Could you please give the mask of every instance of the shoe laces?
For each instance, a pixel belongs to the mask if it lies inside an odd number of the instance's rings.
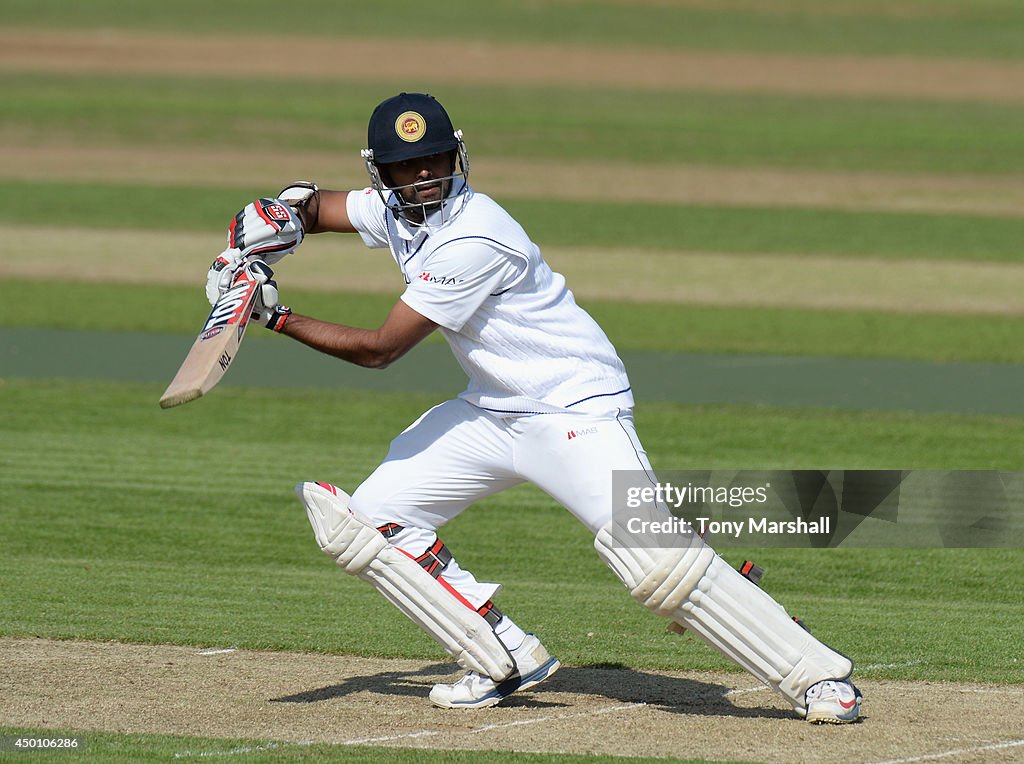
[[[816,684],[809,689],[807,693],[808,700],[820,700],[829,699],[833,697],[837,697],[840,693],[836,682],[832,680],[827,680]]]

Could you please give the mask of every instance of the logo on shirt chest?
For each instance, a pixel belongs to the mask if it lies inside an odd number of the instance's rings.
[[[462,283],[464,279],[452,277],[448,277],[436,275],[428,271],[422,271],[417,278],[425,282],[433,284],[438,284],[444,286]]]
[[[567,433],[567,439],[569,440],[588,435],[596,434],[599,431],[597,426],[577,430],[569,430]]]

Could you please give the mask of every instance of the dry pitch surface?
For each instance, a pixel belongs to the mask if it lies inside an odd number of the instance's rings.
[[[859,683],[866,696],[864,722],[836,727],[814,726],[795,718],[777,696],[743,673],[663,672],[564,667],[546,683],[491,709],[460,711],[436,709],[425,699],[432,683],[457,677],[455,664],[328,655],[27,639],[0,639],[0,683],[5,689],[3,724],[78,730],[99,730],[262,740],[261,748],[318,742],[418,748],[614,754],[628,756],[699,757],[777,762],[999,762],[1020,761],[1024,751],[1020,722],[1024,708],[1024,687],[866,680]],[[205,759],[211,752],[183,747],[178,756]],[[231,750],[240,757],[255,750],[250,746]]]

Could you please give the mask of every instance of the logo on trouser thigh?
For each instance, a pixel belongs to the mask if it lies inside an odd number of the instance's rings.
[[[572,440],[579,437],[595,434],[599,431],[597,425],[592,427],[575,430],[569,430],[567,433],[567,439]]]

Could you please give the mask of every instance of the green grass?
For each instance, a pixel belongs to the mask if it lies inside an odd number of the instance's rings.
[[[1020,38],[1024,15],[1019,5],[998,0],[943,2],[933,14],[922,3],[909,3],[919,12],[905,15],[861,12],[835,15],[813,3],[790,4],[791,10],[733,10],[677,8],[665,3],[645,3],[638,9],[625,2],[523,3],[479,3],[472,0],[455,0],[447,4],[444,15],[423,4],[402,4],[397,16],[394,8],[351,1],[333,3],[321,1],[305,4],[303,13],[288,19],[287,33],[360,37],[389,35],[424,40],[456,36],[501,42],[530,41],[564,44],[639,45],[672,48],[685,47],[819,53],[854,53],[939,55],[1019,58],[1022,54]],[[268,33],[267,21],[280,9],[268,0],[243,3],[233,0],[213,4],[190,0],[169,5],[127,4],[111,0],[70,7],[56,0],[4,0],[1,6],[6,24],[74,28],[121,28],[211,34]]]
[[[443,660],[438,648],[364,583],[345,576],[319,552],[291,486],[302,479],[328,479],[353,489],[384,457],[389,439],[438,398],[430,395],[229,387],[170,413],[155,406],[162,384],[0,379],[0,635],[309,651]],[[575,160],[1005,176],[1024,174],[1024,104],[557,87],[449,86],[428,69],[397,81],[291,80],[260,88],[242,78],[18,73],[4,82],[0,131],[14,146],[122,146],[143,151],[260,148],[336,152],[338,168],[357,169],[369,110],[389,91],[425,88],[449,106],[475,158]],[[76,30],[133,29],[221,38],[228,34],[307,34],[344,39],[394,38],[397,51],[419,40],[465,39],[617,47],[1023,59],[1024,5],[1015,0],[784,0],[732,10],[610,0],[552,3],[455,0],[444,8],[404,3],[399,12],[383,3],[313,1],[275,27],[281,7],[263,0],[184,0],[174,4],[0,0],[5,26]],[[1011,635],[1020,631],[1021,549],[727,550],[730,563],[751,557],[768,569],[764,587],[824,639],[854,656],[866,677],[1024,684],[1024,668]],[[498,603],[570,665],[687,670],[735,668],[696,641],[665,634],[664,623],[639,607],[595,556],[589,534],[542,492],[524,486],[487,499],[445,527],[443,537],[467,567],[507,586]],[[1023,469],[1024,418],[640,403],[638,428],[656,469],[803,468]],[[742,252],[827,253],[867,257],[1019,262],[1024,221],[972,216],[549,202],[539,175],[536,198],[507,205],[544,245]],[[1023,362],[1022,318],[646,305],[586,300],[620,349]],[[244,187],[227,177],[222,188],[17,182],[0,216],[14,248],[20,227],[41,225],[219,231],[242,202],[269,189]],[[205,307],[199,288],[6,281],[0,325],[192,334]],[[222,753],[262,762],[293,760],[595,762],[605,758],[393,749],[87,732],[83,761],[159,761],[184,751]],[[288,300],[311,312],[374,327],[394,300],[391,296],[288,291]],[[330,187],[333,164],[317,180]]]
[[[897,259],[1021,262],[1020,241],[1024,240],[1024,218],[750,207],[674,206],[645,203],[552,201],[511,199],[502,205],[526,227],[532,239],[547,246],[620,247],[634,250],[720,252],[758,254],[822,254]],[[222,230],[231,214],[257,195],[269,193],[265,188],[178,189],[172,194],[158,186],[23,182],[0,211],[0,223],[10,224],[183,231]],[[52,200],[61,199],[61,206],[53,207]]]
[[[642,351],[832,356],[837,357],[1024,363],[1024,322],[1021,318],[963,315],[921,315],[878,312],[701,307],[582,299],[580,304],[599,321],[619,351]],[[198,286],[132,285],[21,280],[9,280],[0,310],[0,326],[193,334],[208,307]],[[361,327],[379,327],[397,295],[308,291],[288,288],[285,298],[296,310]],[[428,341],[442,342],[438,334]],[[249,338],[262,338],[258,331]]]
[[[701,92],[670,92],[600,88],[460,86],[422,83],[441,99],[465,134],[471,157],[590,159],[658,164],[671,163],[917,172],[1006,174],[1024,172],[1024,154],[1018,148],[1024,118],[1024,105],[896,99]],[[29,72],[3,84],[5,107],[2,124],[27,136],[31,142],[72,140],[79,144],[197,147],[264,147],[338,151],[338,162],[359,163],[358,149],[364,147],[366,121],[374,106],[389,93],[416,88],[416,81],[350,82],[305,80],[287,81],[274,89],[273,117],[269,116],[263,91],[241,86],[239,79],[37,74]]]
[[[618,246],[644,250],[721,252],[763,254],[812,253],[901,259],[1021,262],[1019,237],[1024,234],[1024,218],[998,218],[962,215],[818,210],[766,207],[718,207],[707,205],[667,206],[647,204],[564,202],[511,200],[504,206],[532,232],[531,236],[547,245],[582,246]]]
[[[353,489],[384,455],[389,439],[435,400],[431,396],[240,388],[170,413],[156,408],[156,386],[104,383],[6,382],[1,385],[0,486],[3,490],[0,634],[315,651],[441,659],[436,646],[364,584],[341,574],[317,550],[291,485],[302,479],[327,479]],[[849,650],[861,664],[922,662],[869,675],[944,680],[1024,682],[1024,666],[1014,662],[1017,647],[1005,640],[1019,619],[1019,550],[772,550],[755,553],[769,570],[768,589],[828,642]],[[597,559],[587,531],[537,489],[522,486],[487,500],[446,526],[443,536],[469,570],[507,585],[500,604],[523,624],[538,631],[566,663],[577,665],[623,664],[640,669],[728,669],[726,661],[693,640],[678,640],[633,601]],[[1021,418],[891,415],[716,406],[643,405],[638,410],[638,427],[656,468],[975,468],[1020,470]],[[520,539],[519,554],[508,555],[507,539]],[[355,611],[361,619],[338,619],[335,613]],[[729,550],[726,558],[739,563],[740,550]]]
[[[352,489],[383,458],[389,439],[437,398],[427,395],[230,387],[173,413],[158,410],[155,384],[0,379],[0,635],[296,650],[443,660],[436,646],[363,583],[342,575],[318,550],[290,486],[302,479],[329,479]],[[416,74],[412,83],[438,92],[466,131],[472,156],[923,173],[1024,174],[1024,105],[913,100],[495,86],[436,87],[431,73]],[[402,24],[393,24],[393,9],[366,3],[316,3],[289,17],[289,34],[468,39],[621,46],[838,54],[871,53],[1021,59],[1024,6],[1004,0],[897,0],[911,15],[887,15],[876,2],[838,16],[825,4],[786,0],[760,10],[683,9],[664,3],[601,2],[489,4],[457,0],[441,14],[426,6],[402,7]],[[729,550],[730,563],[750,556],[768,569],[765,587],[826,640],[852,655],[872,678],[1024,683],[1017,647],[1006,636],[1019,630],[1021,549]],[[268,117],[266,92],[227,78],[47,75],[28,73],[5,81],[2,132],[19,145],[126,146],[144,150],[262,146],[337,152],[339,166],[356,167],[371,106],[408,82],[291,81],[273,89],[274,115]],[[507,586],[499,603],[570,665],[686,670],[734,668],[695,640],[676,638],[632,600],[596,556],[588,532],[534,487],[520,487],[482,502],[444,528],[443,536],[467,568]],[[1024,220],[987,217],[548,201],[539,176],[537,197],[507,204],[536,240],[548,245],[758,253],[816,253],[901,259],[1019,262]],[[640,403],[637,424],[656,469],[883,468],[1023,470],[1024,418]],[[1024,362],[1020,317],[910,315],[873,312],[682,307],[585,300],[620,349]],[[35,225],[222,231],[226,215],[266,188],[245,188],[227,178],[221,188],[19,182],[0,216],[10,230]],[[6,281],[0,326],[192,333],[205,305],[197,288]],[[264,1],[166,5],[0,0],[5,25],[79,29],[140,29],[204,34],[262,33],[274,7]],[[353,758],[371,761],[602,761],[589,757],[411,751],[90,732],[82,761],[164,760],[182,751],[237,753],[256,761]],[[287,299],[311,312],[366,326],[378,325],[393,296],[293,291]]]
[[[901,314],[866,311],[841,311],[747,308],[702,307],[582,300],[583,305],[605,329],[610,338],[619,349],[679,352],[833,356],[837,357],[892,358],[940,361],[969,361],[1024,362],[1024,318],[954,315]]]
[[[35,750],[27,757],[33,762],[97,762],[101,764],[134,764],[138,762],[164,762],[177,759],[188,760],[226,757],[261,764],[300,761],[358,761],[367,764],[504,764],[621,764],[621,757],[559,754],[536,754],[505,751],[468,751],[382,748],[336,745],[324,743],[294,743],[270,740],[206,738],[166,735],[71,731],[0,726],[0,736],[80,737],[83,747],[72,751],[58,753]],[[631,758],[631,764],[653,764],[670,761],[684,764],[706,760]],[[22,757],[12,755],[10,760],[18,761]],[[7,760],[1,752],[0,760]]]

